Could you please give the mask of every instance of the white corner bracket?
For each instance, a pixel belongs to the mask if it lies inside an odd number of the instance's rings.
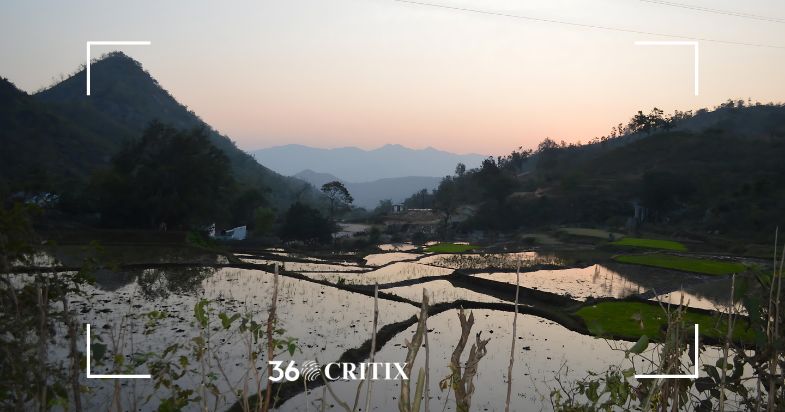
[[[91,325],[86,323],[86,371],[88,379],[151,379],[151,374],[91,374]]]
[[[149,45],[152,43],[149,41],[86,41],[86,95],[90,97],[91,91],[91,73],[90,69],[91,57],[91,46],[95,45],[98,46],[122,46],[145,45]]]
[[[633,43],[638,46],[692,46],[694,51],[694,95],[699,96],[699,45],[698,41],[637,41]]]
[[[655,375],[637,374],[633,376],[637,379],[699,379],[699,325],[694,323],[694,366],[693,373],[688,375],[663,374]]]

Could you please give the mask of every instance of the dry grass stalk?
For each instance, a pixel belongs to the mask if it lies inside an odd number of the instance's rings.
[[[333,390],[331,386],[329,381],[325,375],[326,374],[320,374],[322,378],[324,385],[326,389],[330,394],[336,403],[340,406],[347,412],[352,412],[352,408],[345,402],[338,397]],[[317,363],[321,364],[317,357]],[[323,411],[324,409],[324,401],[323,403]]]
[[[770,312],[770,317],[772,318],[773,326],[769,346],[772,350],[771,358],[769,362],[770,369],[769,384],[769,403],[768,407],[769,411],[774,411],[777,405],[776,397],[777,387],[777,368],[780,350],[777,347],[777,341],[780,337],[779,323],[781,323],[780,318],[780,302],[781,296],[783,267],[785,264],[785,244],[780,257],[779,271],[775,265],[774,275],[771,281],[771,285],[773,289],[776,280],[776,295],[773,300],[774,312],[772,317]],[[770,307],[773,305],[770,300]]]
[[[373,332],[371,341],[370,356],[370,363],[375,363],[376,339],[378,323],[378,283],[375,283],[374,292],[374,300],[373,323]],[[369,380],[367,389],[366,394],[365,411],[369,411],[370,409],[372,394],[372,381]]]
[[[507,392],[505,406],[505,412],[509,412],[511,399],[512,387],[512,376],[514,361],[515,349],[515,345],[517,334],[517,321],[519,298],[519,288],[520,266],[520,261],[519,259],[516,270],[516,281],[515,304],[515,310],[513,319],[512,332],[510,355],[508,370]]]
[[[373,322],[370,353],[369,359],[372,364],[374,362],[375,356],[376,339],[378,322],[378,282],[376,282],[374,290],[374,301]],[[359,405],[360,396],[362,389],[365,380],[368,380],[368,387],[366,393],[366,410],[370,410],[372,380],[367,378],[359,382],[356,392],[352,408],[352,412],[356,412]]]
[[[424,393],[425,399],[424,412],[429,412],[430,394],[430,384],[429,371],[430,367],[429,350],[428,334],[427,323],[426,326],[424,335],[425,349],[425,395]]]
[[[279,272],[278,265],[276,262],[274,270],[273,291],[272,300],[268,316],[267,329],[266,327],[267,345],[267,359],[268,363],[267,370],[268,377],[272,375],[272,365],[270,362],[274,357],[275,346],[273,336],[273,329],[276,321],[277,299],[278,290]],[[270,409],[272,382],[268,379],[265,393],[265,397],[262,409],[263,412],[268,412]]]
[[[77,347],[77,324],[73,317],[69,307],[69,301],[65,293],[62,298],[64,317],[68,329],[69,347],[69,357],[71,358],[70,373],[70,381],[73,394],[74,412],[82,412],[81,396],[81,392],[79,380],[81,369],[80,370],[79,354]]]
[[[452,354],[450,364],[451,374],[440,383],[441,388],[452,387],[455,394],[456,404],[456,410],[459,412],[467,412],[470,410],[471,400],[474,390],[474,386],[473,379],[477,372],[477,367],[481,359],[486,355],[487,351],[486,346],[490,339],[485,340],[481,339],[481,332],[476,334],[476,341],[472,346],[462,372],[461,357],[469,338],[474,322],[474,317],[471,311],[467,320],[464,311],[461,307],[458,315],[461,327],[461,335],[455,349]]]
[[[48,309],[49,305],[48,296],[48,286],[43,280],[39,279],[36,289],[37,295],[37,301],[39,312],[38,337],[37,347],[39,360],[43,368],[47,361],[48,345]],[[41,411],[46,410],[48,404],[47,381],[47,377],[44,370],[38,370],[38,403]]]
[[[406,376],[411,376],[411,371],[418,352],[423,342],[423,337],[425,332],[428,313],[428,298],[427,291],[423,289],[422,303],[417,327],[411,342],[408,343],[408,349],[406,359],[406,363],[403,369]],[[401,383],[401,393],[399,401],[399,412],[412,412],[413,408],[410,396],[411,389],[410,386],[410,380]],[[422,393],[419,398],[415,399],[418,411]]]
[[[734,297],[735,293],[735,285],[736,275],[734,274],[732,278],[730,297],[730,306],[728,311],[727,330],[726,340],[723,348],[723,352],[721,376],[719,392],[720,392],[719,403],[719,411],[724,412],[725,408],[725,389],[727,372],[727,368],[730,344],[732,337],[734,323],[735,307]]]

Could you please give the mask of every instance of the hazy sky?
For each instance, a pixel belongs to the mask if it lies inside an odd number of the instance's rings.
[[[676,35],[779,46],[774,48],[733,45],[701,41],[700,96],[693,95],[693,48],[676,46],[646,47],[632,44],[637,41],[674,39],[472,13],[387,0],[138,1],[19,1],[0,2],[0,74],[30,93],[83,63],[86,40],[151,40],[153,45],[118,48],[135,58],[179,100],[247,150],[295,142],[320,147],[357,146],[370,149],[387,143],[489,154],[503,154],[518,146],[533,147],[546,136],[559,140],[582,141],[607,133],[612,125],[628,119],[635,111],[657,106],[666,110],[710,107],[730,97],[763,101],[785,101],[785,1],[672,0],[680,4],[754,14],[781,20],[773,22],[686,9],[638,0],[422,0],[431,3],[548,19]],[[94,50],[95,55],[114,49],[105,47]]]

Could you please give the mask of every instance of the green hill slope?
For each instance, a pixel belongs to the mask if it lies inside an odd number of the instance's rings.
[[[65,181],[85,178],[95,166],[106,162],[119,144],[73,122],[65,114],[38,101],[17,88],[6,79],[0,79],[0,144],[4,150],[0,150],[0,180],[5,181],[4,186],[13,189],[52,185]],[[101,127],[102,123],[96,122],[97,127]]]
[[[673,231],[720,234],[751,239],[768,235],[776,226],[785,224],[785,161],[785,105],[770,104],[757,106],[723,105],[712,111],[702,111],[669,129],[661,128],[648,133],[635,133],[588,145],[561,145],[551,142],[532,152],[524,152],[486,161],[482,167],[444,181],[437,202],[443,209],[457,204],[472,204],[478,206],[478,213],[463,225],[468,229],[511,230],[553,225],[596,226],[614,228],[634,228],[641,224]]]
[[[90,149],[106,154],[105,158],[82,158],[81,147],[74,152],[63,152],[61,157],[64,162],[86,162],[85,167],[98,166],[119,148],[125,140],[138,138],[145,127],[154,119],[178,128],[206,127],[209,131],[210,141],[224,152],[230,160],[235,177],[243,184],[252,187],[269,189],[272,202],[279,207],[288,204],[298,197],[308,197],[313,195],[312,189],[304,182],[297,179],[282,176],[257,163],[252,157],[236,147],[232,141],[207,125],[194,113],[178,102],[148,73],[144,71],[140,63],[121,53],[111,53],[91,65],[91,96],[85,96],[85,71],[81,70],[59,84],[33,95],[38,103],[76,125],[93,140],[98,136],[101,142],[97,149]]]

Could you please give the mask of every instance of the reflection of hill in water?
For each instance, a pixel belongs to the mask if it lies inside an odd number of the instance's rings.
[[[606,297],[621,298],[639,294],[650,297],[683,288],[687,289],[706,282],[706,277],[685,273],[631,265],[610,264],[606,265],[593,265],[581,268],[571,268],[551,270],[541,270],[521,273],[520,280],[521,286],[546,292],[569,296],[578,300],[585,300],[592,297]],[[514,285],[516,281],[515,273],[503,272],[499,273],[480,273],[473,276]],[[716,295],[718,299],[730,287],[724,288],[717,284],[718,291]]]
[[[648,267],[615,263],[583,267],[533,271],[521,273],[521,286],[545,292],[566,296],[579,300],[604,297],[621,298],[636,295],[651,299],[660,298],[664,301],[676,304],[680,302],[682,294],[690,306],[708,309],[727,304],[730,285],[730,278],[709,278],[705,276]],[[557,257],[531,252],[498,254],[432,255],[414,262],[389,262],[381,268],[374,268],[369,272],[362,272],[363,266],[345,265],[330,265],[323,263],[287,262],[284,267],[317,279],[338,282],[340,277],[349,284],[371,284],[378,281],[381,285],[420,278],[449,275],[453,268],[470,268],[474,269],[491,268],[489,272],[475,274],[471,276],[515,285],[515,273],[508,271],[521,259],[525,266],[537,264],[554,264],[560,261]],[[117,272],[101,269],[94,274],[98,285],[102,290],[113,291],[137,282],[139,293],[146,299],[153,300],[167,297],[171,294],[192,295],[204,289],[204,280],[208,279],[216,272],[215,268],[198,266],[168,266],[164,267]],[[311,273],[307,268],[327,266],[332,272]],[[256,263],[273,263],[269,260],[259,261],[245,258]],[[392,253],[389,258],[400,258],[402,254]],[[493,270],[509,270],[506,272],[493,272]],[[405,258],[412,258],[408,253]]]
[[[138,284],[140,295],[149,300],[165,298],[172,294],[192,295],[204,289],[201,282],[214,274],[217,269],[210,267],[195,266],[191,267],[178,267],[152,268],[129,271],[114,271],[102,269],[93,273],[97,286],[104,291],[115,291],[133,283]]]
[[[666,293],[675,290],[704,282],[707,280],[706,276],[643,266],[619,264],[620,263],[608,263],[607,267],[611,271],[619,278],[636,285],[644,292],[653,292],[657,294]]]
[[[609,264],[616,272],[618,276],[634,282],[647,290],[645,297],[652,299],[661,299],[664,303],[678,304],[682,302],[687,306],[710,310],[721,309],[730,304],[731,277],[710,277],[660,269],[620,264]]]

